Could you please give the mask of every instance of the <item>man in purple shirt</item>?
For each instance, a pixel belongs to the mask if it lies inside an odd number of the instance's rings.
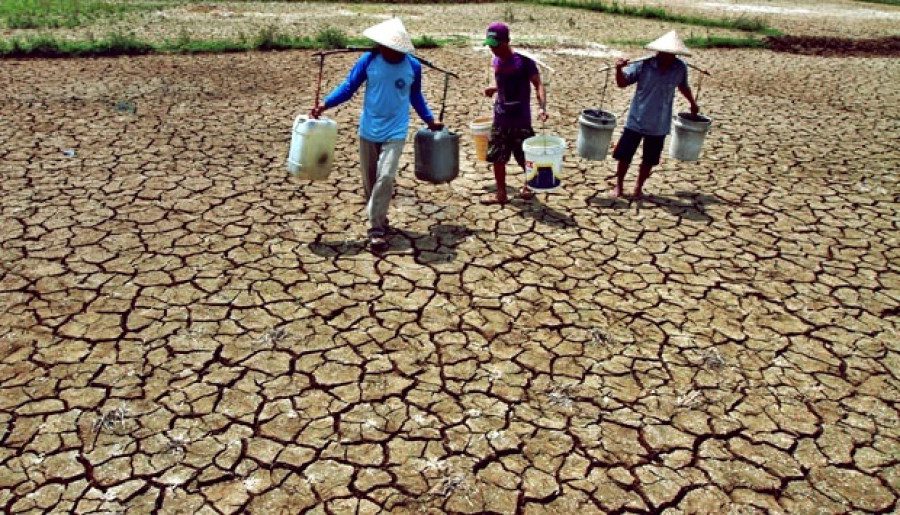
[[[496,85],[485,89],[485,95],[489,97],[497,95],[494,104],[494,117],[486,160],[492,163],[496,184],[496,194],[482,199],[483,204],[503,204],[507,201],[506,184],[506,165],[511,157],[515,157],[518,164],[525,170],[525,160],[522,145],[524,140],[534,135],[532,127],[530,103],[531,86],[534,86],[540,107],[539,118],[543,121],[547,120],[545,91],[535,61],[514,51],[510,46],[509,27],[499,21],[489,24],[484,44],[489,46],[494,56],[492,63]],[[531,198],[532,194],[524,184],[519,196],[526,199]]]

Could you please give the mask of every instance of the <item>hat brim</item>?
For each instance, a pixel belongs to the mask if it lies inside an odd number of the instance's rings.
[[[363,35],[378,44],[401,53],[409,54],[414,52],[415,48],[406,30],[397,19],[396,26],[391,26],[392,19],[364,30]]]
[[[689,50],[685,49],[675,49],[667,47],[653,47],[649,45],[645,47],[646,49],[658,52],[665,53],[682,56],[692,56],[692,54]]]
[[[415,48],[411,47],[401,46],[393,44],[388,44],[383,41],[380,41],[373,38],[369,38],[374,44],[405,54],[411,54],[415,52]]]

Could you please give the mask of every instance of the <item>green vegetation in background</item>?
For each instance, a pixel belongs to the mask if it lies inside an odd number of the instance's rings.
[[[885,4],[887,5],[900,6],[900,0],[858,0],[856,1],[867,3]]]
[[[10,29],[72,28],[77,27],[96,19],[104,17],[113,17],[126,13],[153,10],[172,5],[171,3],[134,1],[122,2],[113,2],[98,0],[0,0],[0,25]]]
[[[685,45],[691,48],[765,48],[768,46],[765,40],[751,37],[743,38],[723,36],[704,36],[702,37],[689,37],[685,39]]]
[[[152,43],[141,40],[132,34],[115,33],[99,39],[79,40],[69,40],[46,34],[33,35],[25,37],[15,37],[10,40],[0,40],[0,57],[47,57],[132,55],[154,53],[209,53],[238,52],[256,50],[321,49],[371,46],[372,42],[366,38],[349,37],[336,28],[325,28],[314,37],[298,37],[285,34],[272,27],[266,27],[252,38],[242,37],[235,39],[192,39],[186,32],[173,40],[167,40],[160,43]],[[426,36],[412,39],[416,48],[432,48],[456,43],[457,39],[439,39]]]
[[[540,5],[580,9],[609,14],[642,18],[716,28],[731,29],[762,34],[768,36],[781,35],[780,31],[769,26],[760,18],[741,16],[734,18],[727,18],[717,19],[671,13],[660,7],[644,6],[633,6],[599,0],[525,0],[525,2]]]
[[[45,34],[29,35],[4,41],[0,38],[0,56],[10,57],[45,56],[86,56],[158,53],[208,53],[256,50],[311,49],[345,48],[351,46],[366,46],[372,44],[368,39],[349,37],[338,29],[326,28],[314,37],[297,37],[280,32],[273,26],[261,30],[255,37],[242,36],[236,39],[193,39],[186,33],[175,39],[161,42],[142,41],[132,34],[113,33],[101,39],[71,40]],[[101,17],[113,17],[126,13],[196,3],[191,0],[164,0],[127,2],[94,0],[0,0],[0,20],[10,28],[44,28],[73,27]],[[616,15],[629,16],[710,27],[732,29],[778,36],[780,32],[767,26],[761,19],[744,17],[725,19],[715,19],[673,14],[660,7],[637,7],[599,0],[523,0],[515,3],[522,3],[580,9]],[[709,36],[689,37],[685,42],[690,46],[701,48],[758,48],[767,46],[766,40],[751,38]],[[413,40],[417,48],[430,48],[459,43],[458,38],[440,39],[424,36]],[[645,44],[646,42],[618,41],[623,44]],[[880,0],[884,3],[900,3],[900,0]],[[221,3],[214,0],[209,0],[210,4]],[[429,3],[405,1],[399,3]],[[362,1],[350,3],[375,3]]]

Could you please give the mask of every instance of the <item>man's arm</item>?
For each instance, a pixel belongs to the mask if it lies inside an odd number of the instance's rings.
[[[678,87],[679,92],[687,99],[690,104],[690,108],[691,114],[695,115],[699,113],[699,107],[694,98],[690,86],[686,84],[680,84]]]
[[[309,113],[312,118],[318,118],[326,109],[334,107],[352,98],[355,93],[366,80],[366,69],[373,57],[369,54],[364,54],[357,62],[351,70],[345,80],[330,93],[324,100],[321,105],[314,106]]]
[[[546,93],[545,88],[539,74],[535,73],[530,80],[535,89],[537,99],[539,106],[539,112],[538,116],[541,121],[545,121],[549,118],[546,109]]]
[[[422,92],[421,83],[421,75],[422,77],[421,64],[413,58],[411,60],[414,76],[410,91],[410,101],[413,107],[421,119],[428,125],[429,129],[435,131],[439,130],[443,127],[443,123],[435,122],[434,117]]]
[[[615,65],[615,79],[617,87],[624,88],[636,82],[638,74],[640,70],[641,62],[634,63],[633,69],[626,73],[623,69],[630,64],[628,59],[618,59]]]

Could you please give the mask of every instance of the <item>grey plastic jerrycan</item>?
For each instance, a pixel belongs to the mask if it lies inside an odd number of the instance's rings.
[[[416,132],[414,139],[415,167],[415,174],[418,179],[436,184],[448,183],[457,177],[459,173],[459,144],[460,136],[444,128],[438,131],[433,131],[424,126]]]

